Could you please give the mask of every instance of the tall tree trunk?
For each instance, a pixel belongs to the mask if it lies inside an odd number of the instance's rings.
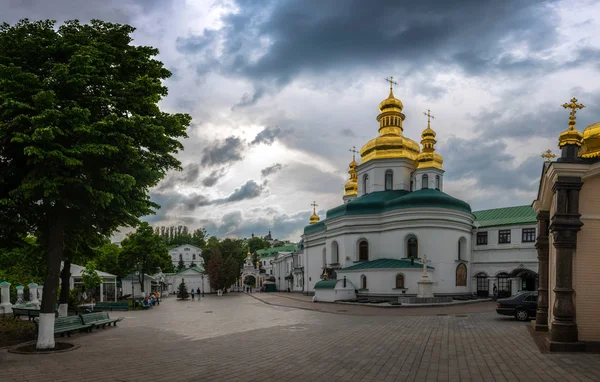
[[[70,290],[70,280],[71,272],[70,274],[71,260],[68,256],[64,260],[64,264],[63,269],[60,276],[61,278],[61,288],[59,300],[59,316],[68,316],[68,306]]]
[[[39,327],[37,343],[37,349],[53,349],[55,346],[54,336],[55,306],[57,298],[57,290],[59,282],[60,264],[64,250],[65,222],[63,217],[58,216],[58,218],[50,223],[47,240],[48,244],[48,249],[46,259],[46,267],[47,271],[44,284],[44,290],[39,319]]]

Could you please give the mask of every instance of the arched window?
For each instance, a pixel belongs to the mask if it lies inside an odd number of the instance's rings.
[[[428,175],[426,174],[425,173],[422,177],[422,189],[428,189]]]
[[[331,246],[332,262],[333,263],[339,263],[339,247],[337,241],[333,241]]]
[[[436,175],[436,190],[440,190],[440,176],[438,175]]]
[[[398,289],[404,289],[404,275],[400,274],[398,274],[397,273],[395,282],[396,286],[395,288]]]
[[[365,240],[364,240],[359,243],[359,261],[368,261],[369,253],[368,242]]]
[[[467,286],[467,269],[466,264],[462,263],[457,266],[456,271],[456,286]]]
[[[415,257],[413,258],[418,258],[418,241],[416,237],[412,236],[407,241],[407,256],[408,258]]]
[[[326,253],[326,248],[323,248],[322,253],[323,263],[323,267],[326,267],[327,262]]]
[[[391,170],[386,170],[385,175],[385,190],[392,190],[393,188],[393,171]]]
[[[192,256],[193,261],[194,260],[196,260],[196,256],[194,253]]]
[[[365,275],[361,275],[361,289],[367,289],[367,279]]]
[[[365,174],[363,177],[363,188],[364,194],[367,194],[368,192],[368,174]]]

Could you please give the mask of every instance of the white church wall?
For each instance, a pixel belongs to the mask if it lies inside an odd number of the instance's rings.
[[[192,263],[203,266],[204,264],[204,260],[201,255],[202,251],[201,249],[192,245],[186,244],[188,245],[183,245],[170,249],[169,250],[169,255],[174,266],[179,265],[180,255],[186,267],[189,267]]]
[[[385,174],[387,170],[393,170],[393,190],[410,190],[410,176],[414,169],[413,162],[407,159],[394,159],[392,160],[385,160],[371,161],[357,167],[358,185],[358,196],[365,195],[365,189],[364,174],[368,175],[367,187],[366,189],[367,193],[381,191],[385,191]]]

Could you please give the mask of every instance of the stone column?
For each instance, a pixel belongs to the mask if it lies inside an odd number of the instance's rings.
[[[103,281],[100,285],[100,302],[103,302],[104,301],[103,288],[104,283]]]
[[[577,233],[582,225],[578,210],[579,192],[582,186],[581,177],[559,177],[553,186],[555,205],[555,212],[551,219],[550,230],[553,236],[553,244],[556,250],[555,273],[555,287],[553,291],[555,298],[553,306],[553,319],[551,327],[549,344],[551,351],[561,351],[576,350],[583,345],[578,342],[578,331],[575,319],[575,309],[573,298],[572,280],[573,258],[577,241]]]
[[[40,306],[43,296],[43,285],[39,285],[39,283],[37,289],[38,297],[39,302],[40,300]]]
[[[22,285],[18,285],[16,288],[17,292],[17,298],[16,305],[24,304],[24,300],[23,296],[24,292],[24,288]]]
[[[534,322],[534,329],[537,331],[548,331],[548,286],[549,256],[549,211],[540,211],[537,215],[538,224],[537,229],[538,233],[535,246],[537,250],[539,267],[538,303],[536,315],[536,319]]]
[[[39,309],[40,305],[40,301],[38,300],[37,289],[38,285],[36,283],[32,282],[33,283],[28,284],[30,297],[30,303],[37,309]]]
[[[1,300],[0,307],[0,313],[7,314],[12,313],[12,305],[10,302],[10,286],[11,284],[5,281],[3,281],[0,285]]]

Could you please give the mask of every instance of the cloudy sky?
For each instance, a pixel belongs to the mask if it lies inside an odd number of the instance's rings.
[[[352,145],[359,148],[377,134],[377,105],[389,92],[384,77],[393,76],[399,83],[394,93],[405,105],[404,135],[418,141],[427,121],[422,112],[430,108],[435,117],[432,127],[437,131],[438,151],[444,156],[445,192],[469,202],[474,210],[528,204],[535,198],[542,162],[540,154],[549,147],[557,154],[557,135],[567,128],[568,112],[559,106],[575,96],[588,107],[577,113],[579,130],[600,118],[600,2],[589,0],[550,1],[518,0],[405,1],[317,0],[278,1],[190,0],[0,0],[0,20],[12,23],[21,18],[88,21],[93,18],[134,25],[135,44],[156,46],[160,51],[159,57],[174,74],[168,81],[169,96],[161,102],[165,111],[190,113],[194,118],[183,153],[178,154],[185,171],[172,173],[152,191],[152,199],[163,206],[156,215],[145,218],[154,225],[182,224],[206,228],[212,235],[245,237],[272,231],[275,237],[297,240],[312,211],[310,205],[316,199],[320,216],[341,202]]]

